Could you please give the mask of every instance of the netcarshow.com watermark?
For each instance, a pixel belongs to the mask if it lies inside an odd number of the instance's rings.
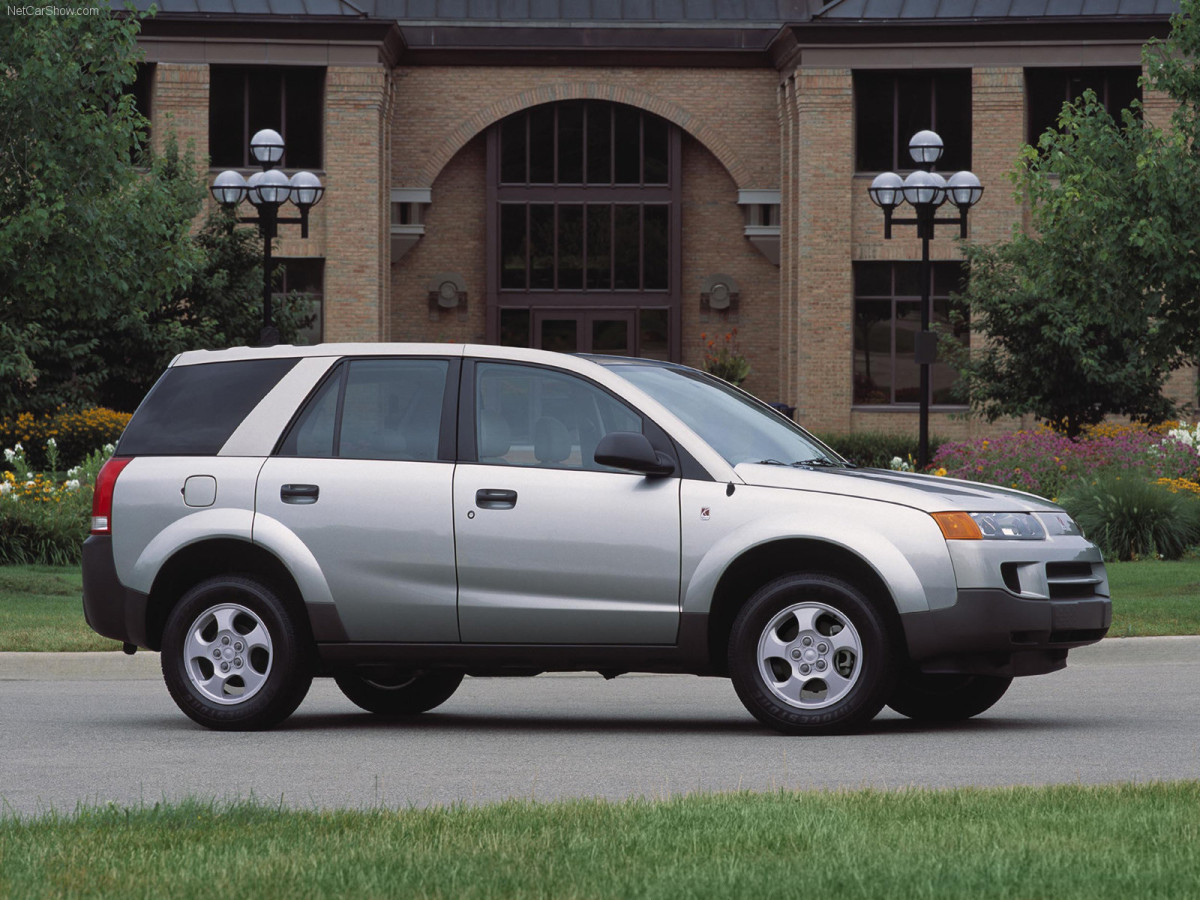
[[[55,17],[78,16],[94,16],[100,14],[102,7],[98,5],[78,6],[72,7],[21,5],[23,6],[6,6],[8,16],[40,16]]]

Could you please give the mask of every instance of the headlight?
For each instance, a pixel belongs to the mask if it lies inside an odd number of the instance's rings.
[[[1082,535],[1082,529],[1066,512],[1055,512],[1053,513],[1042,513],[1038,517],[1046,529],[1048,534],[1052,536],[1077,536]]]
[[[1027,513],[971,513],[955,511],[931,513],[947,540],[1043,540],[1047,532],[1035,516]]]
[[[984,539],[1007,540],[1043,540],[1047,534],[1041,524],[1032,514],[1020,513],[972,513],[971,517],[980,529]]]

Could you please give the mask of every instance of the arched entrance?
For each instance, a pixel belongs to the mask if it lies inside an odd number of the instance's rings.
[[[680,130],[665,119],[631,106],[595,100],[571,100],[528,108],[494,124],[487,133],[488,201],[487,289],[488,341],[505,345],[539,347],[567,352],[594,352],[677,360],[680,356]]]

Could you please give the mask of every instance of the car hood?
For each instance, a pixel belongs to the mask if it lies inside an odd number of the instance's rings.
[[[875,500],[909,506],[928,512],[956,510],[975,512],[1060,511],[1059,507],[1044,498],[1021,491],[951,478],[866,468],[813,468],[749,463],[735,466],[735,472],[748,484],[767,487],[809,491]]]

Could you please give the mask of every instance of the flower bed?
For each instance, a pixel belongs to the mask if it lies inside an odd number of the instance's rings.
[[[36,469],[55,468],[46,454],[52,446],[68,464],[82,459],[97,448],[117,441],[130,418],[130,414],[103,408],[92,408],[78,411],[59,410],[53,413],[39,416],[23,412],[12,418],[0,418],[0,447],[12,448],[17,444],[23,445],[30,466]],[[0,468],[12,467],[9,463],[0,463]]]
[[[4,450],[4,458],[11,470],[0,473],[0,565],[35,563],[61,565],[77,563],[80,559],[82,544],[89,531],[93,487],[99,468],[113,451],[111,444],[88,455],[84,462],[68,470],[66,479],[59,481],[49,474],[32,471],[22,445],[18,442],[15,447]],[[55,469],[58,457],[57,445],[52,437],[46,444],[45,454]]]
[[[932,469],[944,469],[947,476],[1017,488],[1055,500],[1074,480],[1095,478],[1102,474],[1130,474],[1153,480],[1163,479],[1196,482],[1200,473],[1199,427],[1190,429],[1185,426],[1163,431],[1136,426],[1108,426],[1093,430],[1080,439],[1072,440],[1047,429],[1019,432],[1006,436],[943,444],[930,464]]]

